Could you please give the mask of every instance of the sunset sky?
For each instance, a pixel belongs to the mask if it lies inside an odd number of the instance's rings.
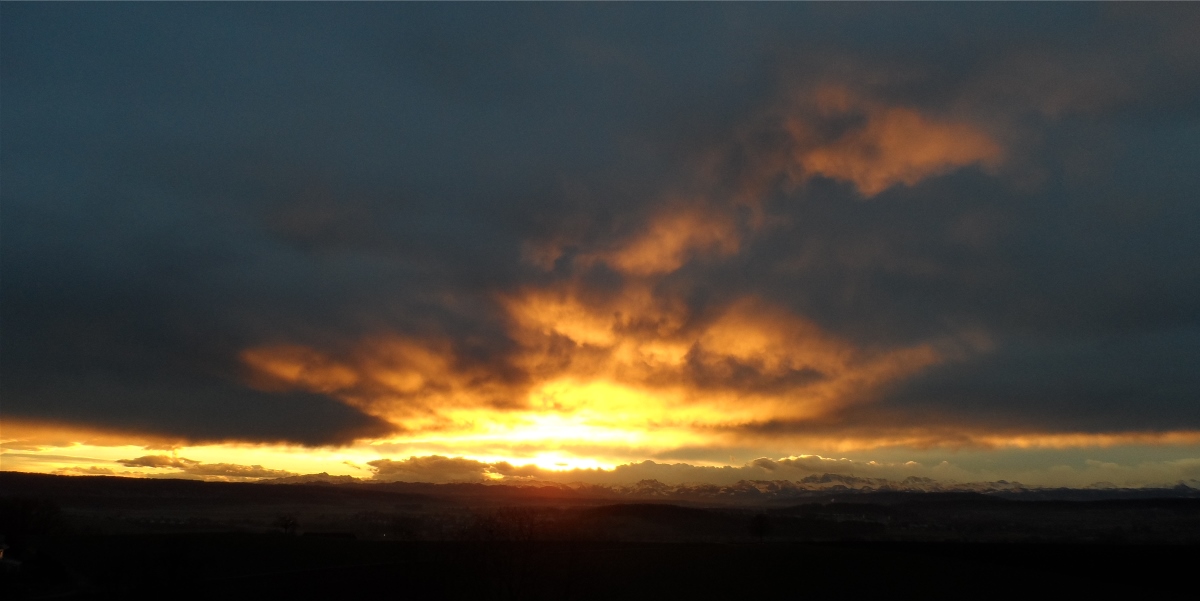
[[[315,473],[407,481],[726,482],[837,473],[893,479],[918,476],[949,482],[1012,480],[1042,486],[1200,484],[1200,5],[525,4],[4,4],[0,9],[0,469],[24,471],[242,480]]]

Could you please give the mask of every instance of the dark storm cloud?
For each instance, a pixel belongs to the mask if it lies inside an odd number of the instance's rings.
[[[1187,34],[1200,20],[1194,7],[520,6],[430,5],[5,5],[2,24],[3,132],[1,343],[5,416],[193,438],[338,443],[400,429],[326,394],[251,390],[241,358],[246,348],[300,344],[347,358],[363,338],[388,334],[447,343],[457,372],[486,373],[517,396],[532,376],[513,357],[519,345],[498,294],[571,280],[591,299],[603,299],[651,273],[654,293],[682,301],[695,328],[744,296],[782,306],[865,349],[932,343],[953,359],[885,389],[844,417],[869,424],[883,415],[1070,430],[1197,428],[1192,365],[1200,358],[1200,208],[1194,197],[1200,142],[1200,54]],[[897,106],[948,132],[972,132],[1003,150],[931,166],[902,165],[877,191],[834,167],[798,170],[787,162],[817,147],[873,156],[872,118],[886,125]],[[622,263],[614,249],[681,202],[734,222],[725,232],[679,242],[676,264]],[[693,385],[771,391],[782,385],[738,363],[717,376],[693,364]],[[825,84],[843,85],[857,104],[831,121],[791,103]],[[788,137],[788,118],[807,127],[805,141]],[[799,368],[787,376],[801,385],[822,375]]]
[[[1117,429],[1139,431],[1167,430],[1200,424],[1200,406],[1195,401],[1195,391],[1200,389],[1200,375],[1192,366],[1200,351],[1200,328],[1190,328],[1086,339],[1008,341],[999,351],[958,364],[949,364],[931,370],[897,386],[876,409],[895,418],[905,415],[939,414],[959,423],[1013,428],[1084,431],[1111,431]]]

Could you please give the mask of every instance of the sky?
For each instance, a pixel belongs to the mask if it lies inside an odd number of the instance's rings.
[[[1035,486],[1200,486],[1200,47],[1197,5],[519,4],[2,4],[0,20],[0,469],[38,472],[245,480],[314,473],[406,481],[719,482],[837,473],[898,479],[913,475],[949,482],[1015,480]]]

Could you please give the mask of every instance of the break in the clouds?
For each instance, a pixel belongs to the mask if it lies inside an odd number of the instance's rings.
[[[3,7],[0,75],[3,79],[0,352],[7,446],[31,450],[99,440],[156,448],[243,443],[375,449],[373,469],[446,480],[521,458],[610,465],[666,456],[712,463],[738,449],[776,457],[831,450],[1196,445],[1200,424],[1200,207],[1195,198],[1200,142],[1200,11],[1191,6],[461,5],[14,5]],[[236,459],[168,467],[237,476]]]

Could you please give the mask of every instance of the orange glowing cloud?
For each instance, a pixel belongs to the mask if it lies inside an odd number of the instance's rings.
[[[836,83],[793,88],[793,93],[744,121],[731,131],[728,139],[699,154],[695,167],[695,181],[708,189],[719,190],[730,207],[746,209],[739,248],[744,247],[746,236],[789,224],[789,217],[768,210],[765,201],[779,191],[791,195],[816,176],[848,182],[864,197],[872,197],[894,186],[908,186],[970,166],[978,166],[993,174],[1006,161],[1006,151],[992,127],[965,115],[905,105],[881,98],[883,94],[845,84]]]
[[[932,449],[969,450],[1024,450],[1041,449],[1052,450],[1138,446],[1148,447],[1171,446],[1184,447],[1200,445],[1200,430],[1109,432],[1058,432],[1035,429],[999,429],[978,423],[959,423],[947,416],[933,416],[915,422],[882,412],[872,415],[859,413],[849,420],[836,412],[811,419],[756,421],[726,425],[714,428],[726,436],[714,436],[712,440],[726,440],[743,446],[766,447],[782,444],[799,444],[805,448],[824,453],[848,453],[887,449],[927,450]]]
[[[623,337],[647,337],[661,339],[670,339],[686,326],[689,312],[687,306],[678,299],[654,294],[651,286],[639,283],[632,283],[625,286],[616,294],[603,298],[590,296],[573,283],[554,287],[529,289],[502,299],[512,319],[514,337],[520,340],[532,342],[531,337],[562,336],[577,344],[599,346],[614,346]]]
[[[733,219],[728,216],[694,206],[670,207],[656,215],[640,233],[613,250],[586,258],[585,261],[599,260],[626,274],[642,276],[666,273],[677,270],[694,256],[728,256],[738,253],[741,240]]]
[[[270,347],[248,349],[242,353],[241,360],[251,368],[251,383],[254,387],[265,390],[273,390],[299,387],[318,392],[331,392],[351,387],[359,381],[359,376],[352,368],[334,361],[324,354],[309,348],[295,345],[282,345]]]
[[[693,348],[693,364],[701,366],[706,373],[727,378],[730,385],[739,389],[754,388],[754,384],[734,379],[734,372],[748,368],[761,377],[759,383],[776,396],[770,397],[768,414],[776,417],[821,415],[841,406],[855,402],[882,383],[914,373],[941,360],[938,352],[929,344],[877,351],[858,348],[823,331],[813,323],[755,299],[744,299],[735,304],[705,329]]]
[[[436,428],[442,425],[447,411],[455,408],[480,406],[495,407],[511,404],[512,392],[502,375],[488,366],[474,366],[461,361],[450,344],[441,340],[419,340],[393,335],[375,337],[363,341],[348,354],[339,357],[307,347],[292,345],[278,345],[252,348],[242,352],[241,359],[249,372],[248,381],[252,386],[268,390],[296,389],[328,394],[370,414],[417,428]]]
[[[760,419],[814,420],[865,399],[864,393],[942,360],[928,345],[882,350],[862,349],[783,309],[753,298],[744,298],[718,311],[695,316],[681,299],[655,293],[649,284],[632,282],[613,295],[589,295],[576,285],[529,289],[502,299],[511,319],[511,337],[519,346],[502,363],[521,372],[522,377],[507,380],[492,372],[498,365],[469,365],[457,359],[450,345],[397,337],[368,340],[341,358],[294,345],[249,349],[241,356],[257,385],[321,391],[399,425],[405,432],[387,442],[429,450],[451,449],[478,457],[512,457],[515,447],[538,453],[556,453],[566,448],[589,446],[601,456],[623,457],[634,449],[650,452],[728,442],[732,425]]]
[[[1061,433],[1029,433],[1008,435],[989,433],[978,435],[978,445],[991,448],[1044,449],[1061,449],[1094,447],[1105,448],[1132,445],[1176,445],[1185,446],[1200,445],[1200,431],[1190,430],[1177,430],[1160,432],[1151,431],[1080,433],[1065,432]]]
[[[850,182],[865,196],[873,196],[895,185],[914,185],[922,180],[974,164],[994,167],[1003,159],[1003,151],[999,144],[978,126],[965,121],[932,117],[909,107],[887,105],[862,98],[842,87],[826,85],[812,95],[809,108],[786,119],[785,127],[795,143],[792,159],[803,169],[804,177],[818,175]],[[851,123],[833,135],[819,133],[821,124],[840,120]]]

